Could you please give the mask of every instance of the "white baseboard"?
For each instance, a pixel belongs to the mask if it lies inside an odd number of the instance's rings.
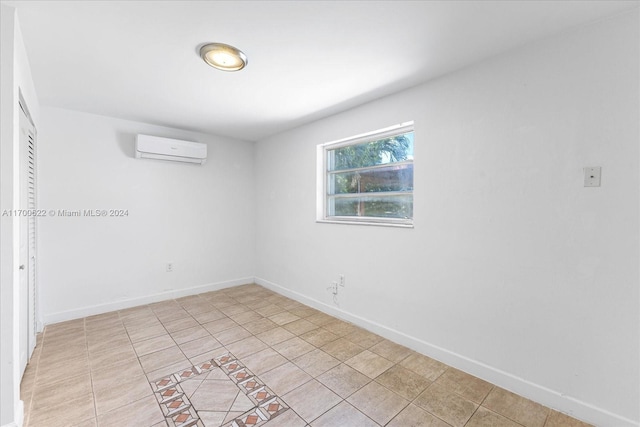
[[[461,370],[548,407],[594,425],[605,427],[640,427],[639,423],[563,394],[496,368],[482,363],[408,335],[368,319],[358,316],[263,279],[256,277],[255,283],[331,315],[350,322],[386,338]]]
[[[71,310],[44,315],[44,325],[46,325],[95,315],[152,303],[172,299],[223,289],[244,284],[253,283],[253,277],[239,279],[214,283],[193,287],[169,291],[146,296],[117,301],[103,304],[94,305]]]
[[[8,423],[1,426],[0,427],[22,427],[24,423],[24,402],[21,400],[17,400],[14,406],[14,421]]]

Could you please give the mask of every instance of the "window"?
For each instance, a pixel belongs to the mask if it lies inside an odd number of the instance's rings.
[[[330,143],[323,144],[318,147],[320,181],[318,203],[318,220],[322,222],[340,222],[377,225],[413,226],[413,157],[414,141],[413,122],[392,127]]]

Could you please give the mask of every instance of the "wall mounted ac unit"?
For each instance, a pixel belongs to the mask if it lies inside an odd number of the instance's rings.
[[[135,157],[140,158],[157,159],[162,160],[203,164],[205,163],[207,156],[207,144],[179,140],[161,137],[138,134],[136,138],[135,151]]]

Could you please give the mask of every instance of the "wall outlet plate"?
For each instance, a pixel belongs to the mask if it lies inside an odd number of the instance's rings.
[[[601,184],[601,167],[584,167],[584,187],[599,187]]]

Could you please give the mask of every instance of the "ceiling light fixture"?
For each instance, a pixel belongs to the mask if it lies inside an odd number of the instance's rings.
[[[210,43],[201,47],[200,52],[201,58],[209,65],[220,70],[227,71],[238,71],[244,68],[248,62],[246,55],[238,49],[229,45],[221,43]]]

